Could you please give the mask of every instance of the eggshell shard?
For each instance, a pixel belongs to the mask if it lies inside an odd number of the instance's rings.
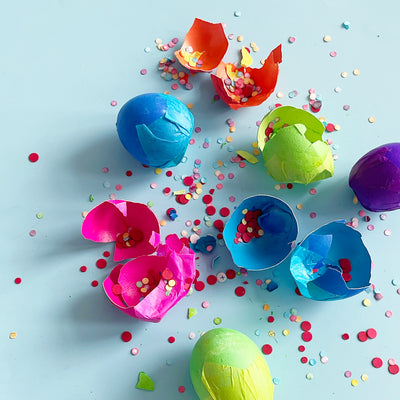
[[[218,67],[215,74],[211,75],[212,82],[217,93],[224,102],[231,108],[236,110],[243,107],[248,107],[260,105],[269,97],[274,90],[276,85],[279,73],[279,65],[282,61],[281,44],[271,51],[271,52],[261,68],[258,69],[249,67],[245,68],[245,71],[249,73],[254,82],[255,85],[261,88],[261,93],[254,96],[250,96],[246,102],[242,102],[235,100],[234,94],[228,90],[225,84],[225,81],[228,77],[226,69],[228,65],[235,68],[233,64],[221,62]]]
[[[181,162],[189,143],[194,126],[194,118],[188,108],[178,99],[169,95],[158,93],[146,93],[138,96],[126,102],[119,112],[117,119],[117,131],[122,144],[131,155],[143,164],[152,167],[168,167],[175,166]]]
[[[190,374],[193,385],[200,400],[273,400],[274,387],[269,369],[264,357],[255,343],[242,333],[232,329],[218,328],[206,332],[197,342],[192,352],[190,363]]]
[[[181,49],[176,51],[175,55],[178,61],[185,67],[193,71],[204,72],[208,72],[216,68],[226,53],[228,46],[228,41],[221,23],[212,23],[196,18],[195,17],[194,23],[186,35],[183,43]],[[188,61],[191,53],[198,53],[200,62],[194,61],[193,63]],[[187,49],[193,50],[189,52]]]
[[[390,143],[378,147],[370,151],[358,160],[352,168],[349,177],[349,185],[353,190],[362,206],[371,211],[388,211],[395,210],[400,208],[400,143]]]
[[[224,228],[223,235],[226,245],[232,256],[233,260],[238,267],[242,267],[248,270],[262,270],[273,267],[280,263],[288,256],[292,249],[298,233],[298,227],[296,219],[291,208],[284,202],[276,197],[265,195],[257,195],[245,199],[236,209]],[[245,218],[244,212],[247,210],[258,215],[253,218],[250,228],[262,234],[255,236],[247,242],[237,240],[238,231],[242,229],[248,230],[247,225],[243,225],[242,219]]]
[[[264,117],[258,129],[258,146],[262,152],[267,172],[275,181],[306,184],[331,177],[334,172],[334,166],[332,154],[328,144],[321,139],[325,129],[321,121],[306,111],[289,106],[283,106],[275,109]]]
[[[348,226],[342,221],[335,221],[322,226],[310,234],[296,247],[291,256],[290,265],[290,271],[302,295],[313,300],[339,300],[353,296],[363,291],[370,286],[371,268],[371,259],[369,253],[362,240],[359,232]]]

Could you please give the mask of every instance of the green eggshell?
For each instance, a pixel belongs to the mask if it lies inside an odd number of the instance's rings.
[[[201,400],[272,400],[274,387],[268,366],[262,354],[256,344],[245,335],[238,331],[225,328],[218,328],[209,331],[202,336],[196,344],[193,350],[190,362],[190,371],[192,382],[196,392]]]

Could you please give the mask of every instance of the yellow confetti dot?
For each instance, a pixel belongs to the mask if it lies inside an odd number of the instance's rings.
[[[270,330],[268,333],[268,334],[270,337],[274,337],[275,335],[275,331]]]
[[[88,214],[90,212],[86,211],[83,211],[82,213],[82,217],[85,218]]]
[[[281,189],[279,184],[276,184],[274,187],[275,190],[280,190]]]
[[[265,61],[265,59],[261,59],[260,62],[261,65],[264,65]]]
[[[219,167],[222,167],[223,166],[223,162],[220,160],[218,160],[217,163]]]
[[[290,332],[288,329],[284,329],[282,332],[282,333],[284,336],[288,336]]]
[[[15,339],[17,337],[17,333],[16,332],[12,332],[9,334],[9,338],[11,339]]]
[[[162,92],[165,94],[171,94],[169,93],[171,92],[167,91]]]
[[[233,126],[232,125],[229,129],[230,132],[232,133],[236,131],[236,128]]]
[[[352,199],[353,204],[358,204],[358,198],[355,196],[353,196],[353,201]]]
[[[355,387],[356,386],[358,385],[358,380],[357,379],[353,379],[351,382],[351,385]]]
[[[192,103],[188,103],[187,106],[190,110],[191,109],[193,108],[193,104]]]
[[[368,120],[370,123],[374,123],[375,121],[375,117],[372,116],[368,118]]]
[[[229,135],[226,139],[226,141],[229,142],[227,143],[232,142],[233,138],[230,136]]]
[[[185,196],[186,199],[189,200],[193,197],[192,196],[190,193],[187,193]]]
[[[255,42],[251,42],[250,45],[251,49],[252,48],[257,46]]]
[[[192,199],[195,200],[196,200],[200,197],[199,196],[197,193],[193,193],[192,195]]]
[[[334,127],[335,130],[338,131],[342,128],[341,127],[339,124],[335,124]]]
[[[294,321],[298,323],[302,321],[302,320],[301,316],[297,315],[299,316],[296,316],[296,320]]]
[[[242,212],[242,214],[245,214],[243,215],[247,214],[248,210],[249,209],[243,209]]]
[[[331,36],[330,35],[326,35],[323,37],[323,41],[326,42],[330,42],[331,40]]]
[[[365,382],[368,381],[369,378],[368,375],[364,374],[361,375],[361,380]]]
[[[298,203],[296,207],[296,208],[300,210],[303,209],[303,204],[299,203]]]
[[[341,73],[341,77],[344,78],[348,77],[348,72],[345,71]]]
[[[195,193],[199,195],[202,193],[202,188],[196,188]]]
[[[259,47],[257,46],[255,46],[252,48],[254,52],[258,52],[259,51]]]
[[[257,142],[253,142],[252,145],[253,148],[258,148],[258,143]]]
[[[217,317],[213,319],[213,321],[215,325],[217,325],[221,324],[222,320],[221,318]]]
[[[237,40],[238,42],[242,42],[244,39],[243,35],[239,35],[237,38]]]
[[[166,221],[164,220],[160,220],[160,226],[165,226],[166,225]]]
[[[325,122],[326,120],[326,118],[321,116],[319,119],[321,122]]]
[[[196,183],[196,188],[201,189],[203,185],[201,182],[197,182],[199,183]]]
[[[263,304],[265,305],[263,307],[264,311],[268,311],[270,308],[271,307],[267,304]]]
[[[162,39],[160,38],[156,38],[155,41],[156,44],[162,44]]]
[[[181,232],[181,236],[185,237],[188,236],[188,231],[186,230],[182,230]]]
[[[371,305],[371,301],[367,298],[364,298],[362,302],[363,306],[367,307]]]
[[[361,72],[357,69],[354,69],[353,71],[353,75],[358,76],[360,73]]]
[[[160,175],[162,173],[162,169],[160,168],[156,168],[155,170],[155,174]]]
[[[260,154],[260,150],[258,149],[254,149],[253,153],[256,157],[257,156]]]

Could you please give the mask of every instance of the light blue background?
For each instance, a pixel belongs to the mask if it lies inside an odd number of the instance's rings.
[[[162,229],[162,235],[187,229],[184,221],[205,217],[205,207],[200,199],[182,207],[161,192],[166,185],[175,190],[185,188],[181,182],[142,167],[122,148],[114,127],[118,110],[127,100],[141,93],[170,90],[170,84],[160,79],[157,63],[166,54],[156,49],[154,40],[159,37],[166,43],[176,36],[182,41],[195,16],[213,22],[226,22],[226,34],[243,35],[245,46],[254,40],[261,50],[254,56],[256,63],[282,42],[283,60],[275,93],[261,107],[232,111],[220,101],[212,105],[213,87],[207,74],[191,77],[195,89],[187,91],[181,87],[174,93],[186,103],[191,102],[196,123],[203,131],[192,135],[197,142],[187,150],[187,162],[172,169],[175,176],[191,175],[194,159],[202,159],[201,175],[208,178],[205,191],[218,184],[213,163],[220,159],[228,164],[220,171],[236,175],[214,194],[215,207],[238,205],[244,196],[260,193],[277,195],[293,207],[300,226],[299,240],[319,226],[334,219],[355,217],[361,207],[352,203],[352,193],[346,184],[350,168],[361,155],[381,144],[398,140],[397,113],[399,91],[398,21],[399,7],[397,1],[298,1],[164,2],[43,0],[2,2],[0,21],[0,99],[2,150],[1,242],[2,246],[0,336],[0,399],[196,399],[187,371],[193,342],[187,338],[190,331],[198,334],[214,327],[213,318],[222,317],[222,326],[239,329],[261,346],[269,342],[275,349],[267,359],[273,377],[279,377],[274,399],[360,399],[396,396],[399,377],[388,374],[386,361],[392,357],[400,361],[398,344],[399,296],[390,280],[397,278],[400,211],[389,213],[385,222],[376,214],[368,213],[376,230],[369,232],[362,220],[359,227],[375,264],[371,280],[385,295],[379,303],[368,292],[341,302],[318,303],[296,296],[287,261],[277,268],[213,286],[182,300],[158,325],[136,321],[111,306],[100,286],[94,289],[89,283],[95,279],[102,281],[114,265],[111,261],[104,271],[94,265],[104,250],[112,251],[112,245],[94,244],[81,238],[82,212],[107,199],[111,193],[117,193],[119,198],[146,203],[153,200],[155,213],[162,219],[167,208],[176,206],[179,218]],[[275,183],[265,172],[262,162],[242,169],[229,161],[233,153],[221,148],[216,139],[229,135],[226,118],[235,119],[234,149],[251,151],[257,130],[255,124],[275,102],[297,106],[307,103],[308,89],[313,87],[323,98],[322,117],[341,126],[341,131],[323,136],[333,139],[338,157],[334,178],[306,187],[297,185],[291,190],[275,191]],[[214,273],[234,267],[225,247],[219,246],[212,256],[200,255],[197,264],[203,281],[211,271],[212,258],[220,254]],[[282,317],[292,307],[312,324],[313,341],[306,345],[305,354],[296,351],[301,342],[299,325]],[[134,389],[139,371],[145,371],[155,380],[155,393]],[[255,280],[274,277],[280,287],[272,294],[255,285]],[[378,331],[377,339],[359,343],[355,334],[372,326]],[[232,39],[225,61],[236,61],[241,44]],[[234,288],[247,278],[247,293],[242,299],[234,296]],[[269,303],[277,322],[268,325],[263,304]],[[133,341],[124,344],[119,336],[124,329],[133,332]],[[376,371],[369,362],[376,356],[383,358],[384,366]],[[343,373],[350,369],[360,385],[353,387]],[[317,360],[316,366],[300,364],[301,354]],[[31,152],[39,152],[40,160],[33,165],[27,158]],[[318,352],[327,352],[329,364],[320,364]],[[187,307],[195,307],[199,313],[188,321]],[[371,306],[365,309],[360,302],[366,297],[371,299]],[[287,93],[296,89],[300,95],[290,100]],[[204,138],[210,138],[210,149],[202,149]],[[340,26],[345,19],[351,22],[349,31]],[[340,339],[343,332],[351,334],[348,343]],[[136,357],[129,353],[133,346],[141,350]],[[209,309],[201,309],[203,299],[210,301]],[[321,39],[328,33],[333,39],[327,44]],[[267,335],[270,328],[277,332],[274,340]],[[177,337],[174,345],[166,342],[170,335]],[[385,310],[393,310],[393,318],[385,318]],[[203,233],[217,234],[213,228],[204,228]],[[383,236],[384,229],[392,229],[391,237]],[[286,338],[280,333],[287,327],[291,333]],[[308,194],[311,187],[318,189],[315,197]],[[306,372],[313,372],[314,380],[307,381]],[[177,392],[180,385],[187,387],[184,395]],[[287,42],[291,35],[297,37],[294,45]],[[350,73],[346,79],[339,77],[342,70]],[[20,285],[13,284],[17,275],[23,279]],[[296,203],[304,203],[303,211],[296,210]],[[81,265],[89,267],[86,273],[78,272]],[[278,90],[285,94],[279,101],[275,95]],[[358,77],[351,75],[354,68],[361,70]],[[28,236],[31,229],[38,231],[35,238]],[[369,376],[368,382],[361,382],[363,372]],[[228,201],[230,195],[236,195],[236,204]],[[312,210],[318,214],[315,220],[308,216]],[[151,182],[158,182],[158,189],[150,189]],[[116,184],[123,184],[120,193],[114,190]],[[17,332],[17,339],[9,339],[10,332]],[[338,54],[335,59],[328,55],[334,49]],[[374,125],[368,122],[369,115],[376,118]],[[148,75],[140,75],[141,68],[147,68]],[[118,107],[110,107],[111,100],[117,100]],[[45,214],[42,220],[35,218],[38,212]],[[345,104],[352,106],[348,112],[342,110]],[[101,173],[104,166],[111,170],[108,174]],[[133,177],[124,176],[130,168]]]

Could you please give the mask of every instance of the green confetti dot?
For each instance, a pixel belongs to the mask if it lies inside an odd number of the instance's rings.
[[[213,321],[215,325],[217,325],[221,324],[222,320],[220,317],[215,317]]]
[[[147,204],[148,207],[152,207],[154,204],[154,202],[152,201],[148,201]]]
[[[308,380],[312,380],[314,377],[315,376],[311,373],[307,373],[306,376],[306,377]]]
[[[43,213],[39,212],[36,214],[37,219],[42,219],[43,217]]]
[[[92,194],[90,194],[89,199],[90,202],[93,202],[94,200],[94,198]]]

